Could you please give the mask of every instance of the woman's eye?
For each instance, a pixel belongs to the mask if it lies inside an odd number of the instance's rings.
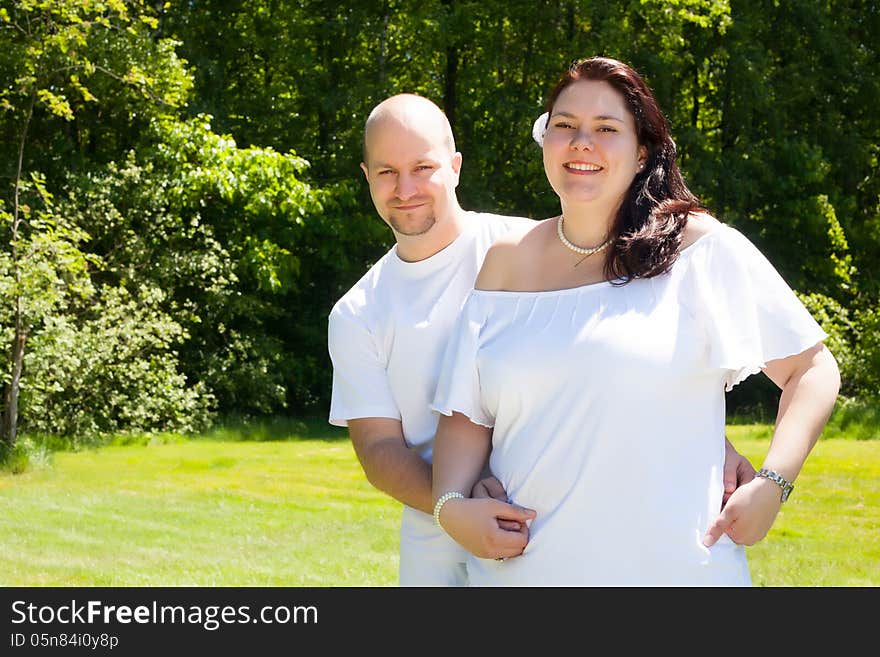
[[[555,124],[555,127],[566,129],[570,129],[573,128],[573,125],[569,123],[565,122],[560,122]]]
[[[614,128],[609,126],[603,126],[599,128],[600,133],[601,132],[609,132],[613,133],[618,131]]]

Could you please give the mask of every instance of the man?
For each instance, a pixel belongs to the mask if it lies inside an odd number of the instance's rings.
[[[462,163],[446,116],[433,102],[419,96],[404,94],[386,99],[374,108],[365,124],[363,169],[376,210],[392,230],[397,243],[337,302],[329,316],[328,343],[334,370],[330,423],[348,427],[354,449],[370,483],[404,504],[400,533],[399,583],[403,586],[458,586],[467,584],[466,552],[432,522],[431,461],[437,417],[430,409],[446,343],[463,303],[473,285],[489,246],[506,231],[527,226],[529,219],[463,211],[455,195]],[[473,496],[493,497],[499,526],[493,537],[497,544],[522,550],[529,538],[525,521],[531,517],[525,510],[508,503],[498,481],[488,478],[476,485]],[[751,479],[752,467],[729,446],[724,485],[728,494],[736,487],[736,479]]]

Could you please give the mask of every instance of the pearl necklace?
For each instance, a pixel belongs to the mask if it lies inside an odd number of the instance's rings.
[[[604,242],[596,247],[588,248],[579,247],[569,241],[565,236],[563,230],[563,216],[560,216],[557,223],[557,233],[560,240],[567,248],[579,254],[586,256],[590,256],[603,250],[613,241],[610,237]]]

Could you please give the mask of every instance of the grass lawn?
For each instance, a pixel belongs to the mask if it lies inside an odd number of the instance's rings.
[[[783,506],[767,538],[747,550],[754,584],[768,586],[880,586],[880,441],[836,439],[819,440],[799,476],[790,500]],[[728,426],[728,439],[758,468],[768,447],[771,427],[764,425]]]
[[[372,488],[363,477],[345,433],[326,426],[295,424],[268,430],[226,429],[195,440],[106,447],[88,451],[55,453],[50,465],[18,475],[0,473],[0,586],[392,586],[396,584],[398,504]],[[754,584],[768,586],[879,586],[880,574],[880,442],[831,439],[817,445],[767,540],[749,549]],[[766,449],[769,428],[762,425],[730,426],[728,435],[737,447],[757,465]]]

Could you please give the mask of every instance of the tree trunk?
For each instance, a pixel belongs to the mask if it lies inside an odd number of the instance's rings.
[[[21,220],[20,209],[20,194],[23,166],[23,156],[30,122],[35,104],[36,95],[32,95],[20,138],[17,169],[14,187],[13,219],[11,235],[12,251],[12,261],[16,286],[15,333],[10,356],[11,374],[9,383],[5,391],[2,421],[2,437],[11,449],[16,443],[18,413],[18,402],[27,334],[27,329],[24,324],[23,301],[21,287],[21,273],[18,258],[18,233]]]
[[[444,111],[454,132],[456,123],[456,112],[457,100],[456,93],[458,70],[458,48],[453,46],[447,48],[444,105]]]
[[[15,336],[12,347],[12,376],[5,393],[2,434],[9,447],[14,447],[17,437],[18,403],[20,388],[20,381],[23,368],[23,360],[25,352],[25,345],[27,338],[27,333],[24,329],[19,315],[16,319]]]
[[[444,92],[444,112],[455,134],[457,100],[456,93],[459,62],[459,45],[456,39],[452,39],[445,49],[446,53],[445,87]],[[442,3],[446,8],[447,20],[453,20],[455,11],[454,0],[443,0]]]
[[[390,20],[390,10],[387,2],[383,2],[383,11],[382,30],[380,38],[379,68],[379,86],[383,94],[387,93],[386,84],[386,68],[388,32]]]

